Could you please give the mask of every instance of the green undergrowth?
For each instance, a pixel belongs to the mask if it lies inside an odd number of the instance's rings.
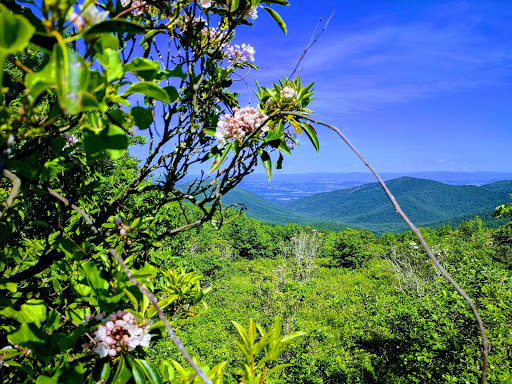
[[[356,268],[340,268],[329,258],[315,258],[316,268],[306,281],[298,282],[290,271],[282,272],[283,265],[291,262],[280,259],[267,259],[223,261],[209,260],[216,265],[215,273],[209,273],[214,289],[207,299],[209,307],[199,316],[188,321],[178,332],[191,354],[198,356],[212,366],[223,360],[234,361],[239,357],[234,347],[233,321],[246,325],[248,317],[268,326],[276,315],[283,318],[283,332],[303,331],[307,333],[292,350],[281,357],[282,362],[294,364],[272,380],[279,383],[478,383],[481,370],[480,334],[469,306],[435,270],[427,259],[410,245],[408,236],[403,235],[393,246],[403,255],[418,252],[418,262],[412,265],[417,283],[398,279],[387,257],[374,256]],[[444,266],[476,302],[485,325],[490,347],[488,383],[512,383],[511,351],[512,347],[512,272],[504,263],[491,259],[497,245],[492,243],[491,234],[477,222],[453,232],[448,230],[444,237],[432,237],[444,249],[439,252]],[[176,358],[177,353],[170,340],[163,338],[151,352],[153,357]],[[208,256],[203,256],[202,265],[208,265]]]

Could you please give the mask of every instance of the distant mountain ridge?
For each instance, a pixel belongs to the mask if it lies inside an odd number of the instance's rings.
[[[375,177],[369,172],[331,173],[324,173],[320,172],[314,173],[284,174],[276,172],[273,176],[272,181],[268,181],[267,176],[262,174],[251,174],[240,183],[241,188],[254,192],[263,197],[279,204],[285,204],[292,200],[323,192],[329,192],[341,189],[359,186],[375,182]],[[404,172],[402,173],[382,173],[381,177],[385,180],[397,179],[404,176],[431,180],[453,185],[476,185],[480,186],[503,180],[512,180],[512,172]]]
[[[367,229],[380,233],[405,231],[407,228],[395,211],[378,182],[365,185],[312,195],[288,202],[281,207],[253,193],[237,188],[226,195],[223,200],[227,204],[244,203],[247,208],[247,214],[260,220],[282,224],[286,222],[307,223],[331,223],[336,226],[349,226]],[[473,215],[484,215],[490,219],[491,214],[496,206],[508,201],[508,195],[512,190],[512,181],[500,181],[480,186],[462,186],[450,185],[431,180],[408,177],[403,177],[386,182],[406,213],[418,226],[440,225],[444,223],[453,223]]]

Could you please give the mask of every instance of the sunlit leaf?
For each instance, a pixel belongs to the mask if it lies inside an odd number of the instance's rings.
[[[266,11],[270,14],[270,15],[276,22],[285,34],[287,34],[287,29],[286,25],[280,16],[276,11],[271,8],[267,7],[261,7]]]
[[[163,102],[167,104],[171,104],[171,99],[166,91],[155,84],[151,82],[141,82],[130,85],[130,86],[122,96],[127,96],[139,93],[151,98],[153,98]]]
[[[83,94],[86,89],[89,78],[89,73],[83,58],[66,45],[60,44],[55,44],[53,52],[53,61],[56,74],[57,92],[60,107],[67,114],[74,114],[78,112],[81,106]]]

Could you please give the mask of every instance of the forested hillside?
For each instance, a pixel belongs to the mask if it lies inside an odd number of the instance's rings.
[[[314,227],[335,230],[348,226],[366,229],[379,233],[407,231],[406,226],[390,204],[389,200],[378,183],[371,183],[362,186],[321,193],[292,201],[280,206],[254,193],[238,188],[231,191],[223,198],[224,202],[230,205],[237,203],[244,205],[249,216],[269,223],[284,224],[290,222],[302,224],[306,223]],[[454,186],[430,180],[405,177],[388,181],[389,188],[402,205],[406,213],[420,226],[435,228],[447,224],[455,227],[478,216],[488,225],[495,227],[502,225],[507,221],[493,218],[494,209],[500,202],[507,201],[509,192],[512,188],[512,181],[501,181],[482,186]]]
[[[461,215],[474,216],[487,212],[492,212],[499,203],[508,199],[508,193],[502,190],[491,190],[483,187],[471,186],[454,186],[428,180],[404,177],[387,182],[390,190],[400,202],[406,214],[419,226],[429,226],[433,223],[451,219]],[[379,233],[403,231],[407,228],[390,204],[389,200],[378,183],[367,184],[367,185],[320,194],[296,200],[286,204],[287,208],[295,212],[301,212],[319,221],[332,221],[372,230]]]

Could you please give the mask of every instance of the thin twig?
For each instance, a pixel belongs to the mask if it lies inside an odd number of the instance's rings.
[[[334,9],[332,13],[329,17],[326,23],[320,32],[315,39],[316,28],[317,30],[318,25],[317,26],[313,32],[311,39],[309,43],[305,49],[296,66],[288,78],[292,78],[297,71],[297,75],[301,72],[302,68],[302,64],[305,57],[309,49],[315,44],[326,29],[332,17],[334,16],[335,11]],[[318,24],[319,24],[321,23],[322,19],[320,19]]]
[[[166,317],[162,310],[157,303],[159,302],[154,295],[143,286],[139,282],[116,251],[106,240],[94,224],[90,217],[80,208],[73,204],[67,199],[55,191],[50,188],[39,185],[39,189],[47,190],[49,194],[53,196],[80,214],[90,226],[91,230],[101,241],[108,249],[121,266],[131,282],[139,289],[139,291],[147,297],[155,308],[159,317],[162,321],[174,344],[196,372],[199,377],[207,384],[213,384],[212,382],[195,362],[185,349],[184,345],[176,335],[168,322]]]
[[[297,112],[289,112],[283,111],[275,114],[286,115],[291,115],[303,118],[317,124],[325,126],[336,132],[342,139],[371,171],[381,185],[397,212],[416,235],[423,247],[434,264],[442,274],[465,300],[470,306],[481,333],[482,341],[482,372],[480,384],[485,384],[488,365],[488,342],[485,332],[484,325],[477,308],[469,296],[455,281],[446,271],[431,251],[418,228],[412,222],[404,212],[387,186],[380,176],[376,171],[340,130],[334,125],[317,120]]]
[[[20,188],[21,184],[21,180],[15,175],[9,171],[5,169],[4,168],[3,173],[3,174],[6,178],[10,180],[12,185],[12,189],[7,199],[3,205],[4,206],[1,212],[0,213],[0,217],[1,219],[9,207],[13,204],[14,200],[19,193]]]

